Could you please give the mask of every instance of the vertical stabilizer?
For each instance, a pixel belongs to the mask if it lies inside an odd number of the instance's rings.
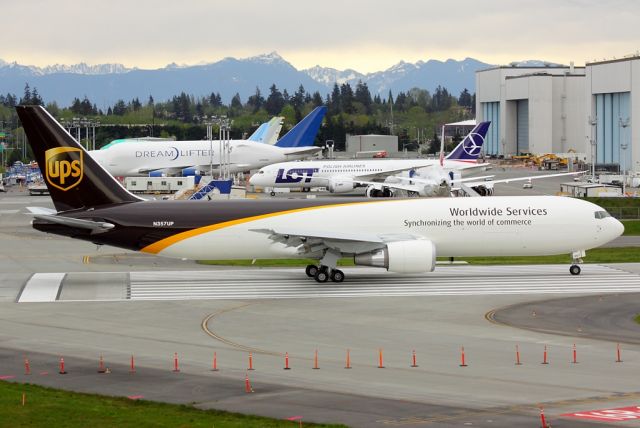
[[[141,199],[130,193],[92,158],[82,146],[41,106],[17,106],[16,109],[43,176],[45,182],[55,206],[58,211],[66,211],[74,209],[85,209],[103,205],[141,201]]]
[[[479,158],[485,139],[488,130],[491,123],[491,121],[478,123],[474,128],[445,159],[449,160],[468,161],[475,161]]]
[[[282,148],[300,147],[311,146],[313,145],[323,119],[326,113],[327,109],[324,105],[316,108],[308,115],[304,118],[277,142],[275,145]]]

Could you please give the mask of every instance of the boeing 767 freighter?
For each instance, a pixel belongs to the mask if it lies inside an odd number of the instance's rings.
[[[305,273],[319,282],[344,280],[344,273],[337,268],[337,259],[351,256],[357,265],[376,266],[398,273],[426,273],[435,269],[436,257],[572,254],[574,262],[569,269],[572,274],[580,274],[579,263],[587,250],[609,242],[622,234],[623,225],[597,205],[579,199],[551,196],[468,198],[391,199],[384,200],[329,198],[273,200],[175,201],[145,201],[128,192],[103,168],[41,106],[18,106],[17,111],[54,202],[56,211],[33,210],[33,227],[41,231],[168,257],[195,259],[247,259],[296,257],[317,259],[319,263],[307,266]]]

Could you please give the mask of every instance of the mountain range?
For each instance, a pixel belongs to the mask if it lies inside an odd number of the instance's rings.
[[[219,92],[224,102],[228,103],[235,94],[239,93],[243,102],[259,88],[263,96],[267,97],[272,84],[293,94],[301,84],[307,92],[319,91],[323,96],[330,92],[334,84],[350,83],[353,88],[359,80],[367,84],[371,93],[386,96],[389,90],[394,94],[417,87],[432,91],[439,85],[448,89],[452,94],[457,95],[466,88],[471,92],[475,91],[475,71],[492,66],[470,57],[460,61],[450,59],[443,61],[432,60],[409,63],[402,61],[386,70],[364,74],[351,69],[339,70],[318,66],[302,70],[297,69],[275,52],[243,59],[228,57],[216,62],[187,66],[173,63],[158,69],[127,68],[121,64],[88,65],[84,63],[69,65],[57,64],[45,67],[28,66],[0,60],[0,94],[13,93],[20,98],[24,91],[25,84],[37,89],[44,102],[56,102],[62,107],[70,105],[74,98],[87,97],[100,108],[106,108],[120,99],[127,101],[137,97],[144,103],[151,94],[155,100],[164,101],[183,92],[197,96],[204,96],[214,92]],[[535,62],[527,61],[528,66]]]

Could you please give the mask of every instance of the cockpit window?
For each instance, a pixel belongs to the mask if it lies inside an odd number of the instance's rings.
[[[606,211],[596,211],[594,214],[596,219],[601,219],[609,217],[611,217],[611,215]]]
[[[264,174],[264,172],[265,171],[261,170],[257,173],[260,174]]]

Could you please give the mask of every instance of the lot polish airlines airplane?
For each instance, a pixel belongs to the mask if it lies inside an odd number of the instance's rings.
[[[134,142],[126,140],[107,149],[90,151],[89,154],[113,176],[144,176],[161,174],[170,175],[192,175],[200,171],[208,171],[212,162],[215,170],[220,166],[219,142],[215,140],[211,145],[208,140],[190,141],[156,141],[150,142],[140,141]],[[326,107],[322,106],[315,109],[273,145],[247,140],[230,140],[230,164],[232,173],[246,171],[277,162],[306,158],[322,150],[321,147],[312,146],[326,111]]]
[[[306,274],[319,282],[344,280],[344,273],[336,268],[338,258],[350,256],[359,265],[374,266],[400,273],[423,273],[435,270],[436,257],[572,254],[574,262],[570,268],[570,274],[580,274],[579,263],[586,250],[600,246],[620,236],[624,229],[623,225],[598,206],[578,199],[550,196],[475,198],[444,198],[379,200],[331,198],[273,200],[167,201],[145,201],[127,191],[79,145],[67,131],[41,106],[17,106],[17,111],[37,161],[41,168],[57,211],[31,207],[33,228],[41,231],[167,257],[195,259],[244,259],[304,257],[319,259],[318,265],[307,265]]]
[[[250,178],[250,183],[260,187],[308,189],[312,187],[325,187],[332,193],[341,193],[353,191],[357,187],[367,187],[366,193],[367,197],[388,197],[398,190],[421,196],[446,196],[450,191],[452,181],[456,176],[459,182],[460,171],[475,168],[488,166],[477,163],[490,122],[480,122],[460,143],[452,152],[441,161],[432,159],[389,159],[335,160],[317,160],[298,162],[288,162],[272,164],[262,168]],[[406,182],[396,175],[407,173],[409,178],[420,178],[420,182]]]

